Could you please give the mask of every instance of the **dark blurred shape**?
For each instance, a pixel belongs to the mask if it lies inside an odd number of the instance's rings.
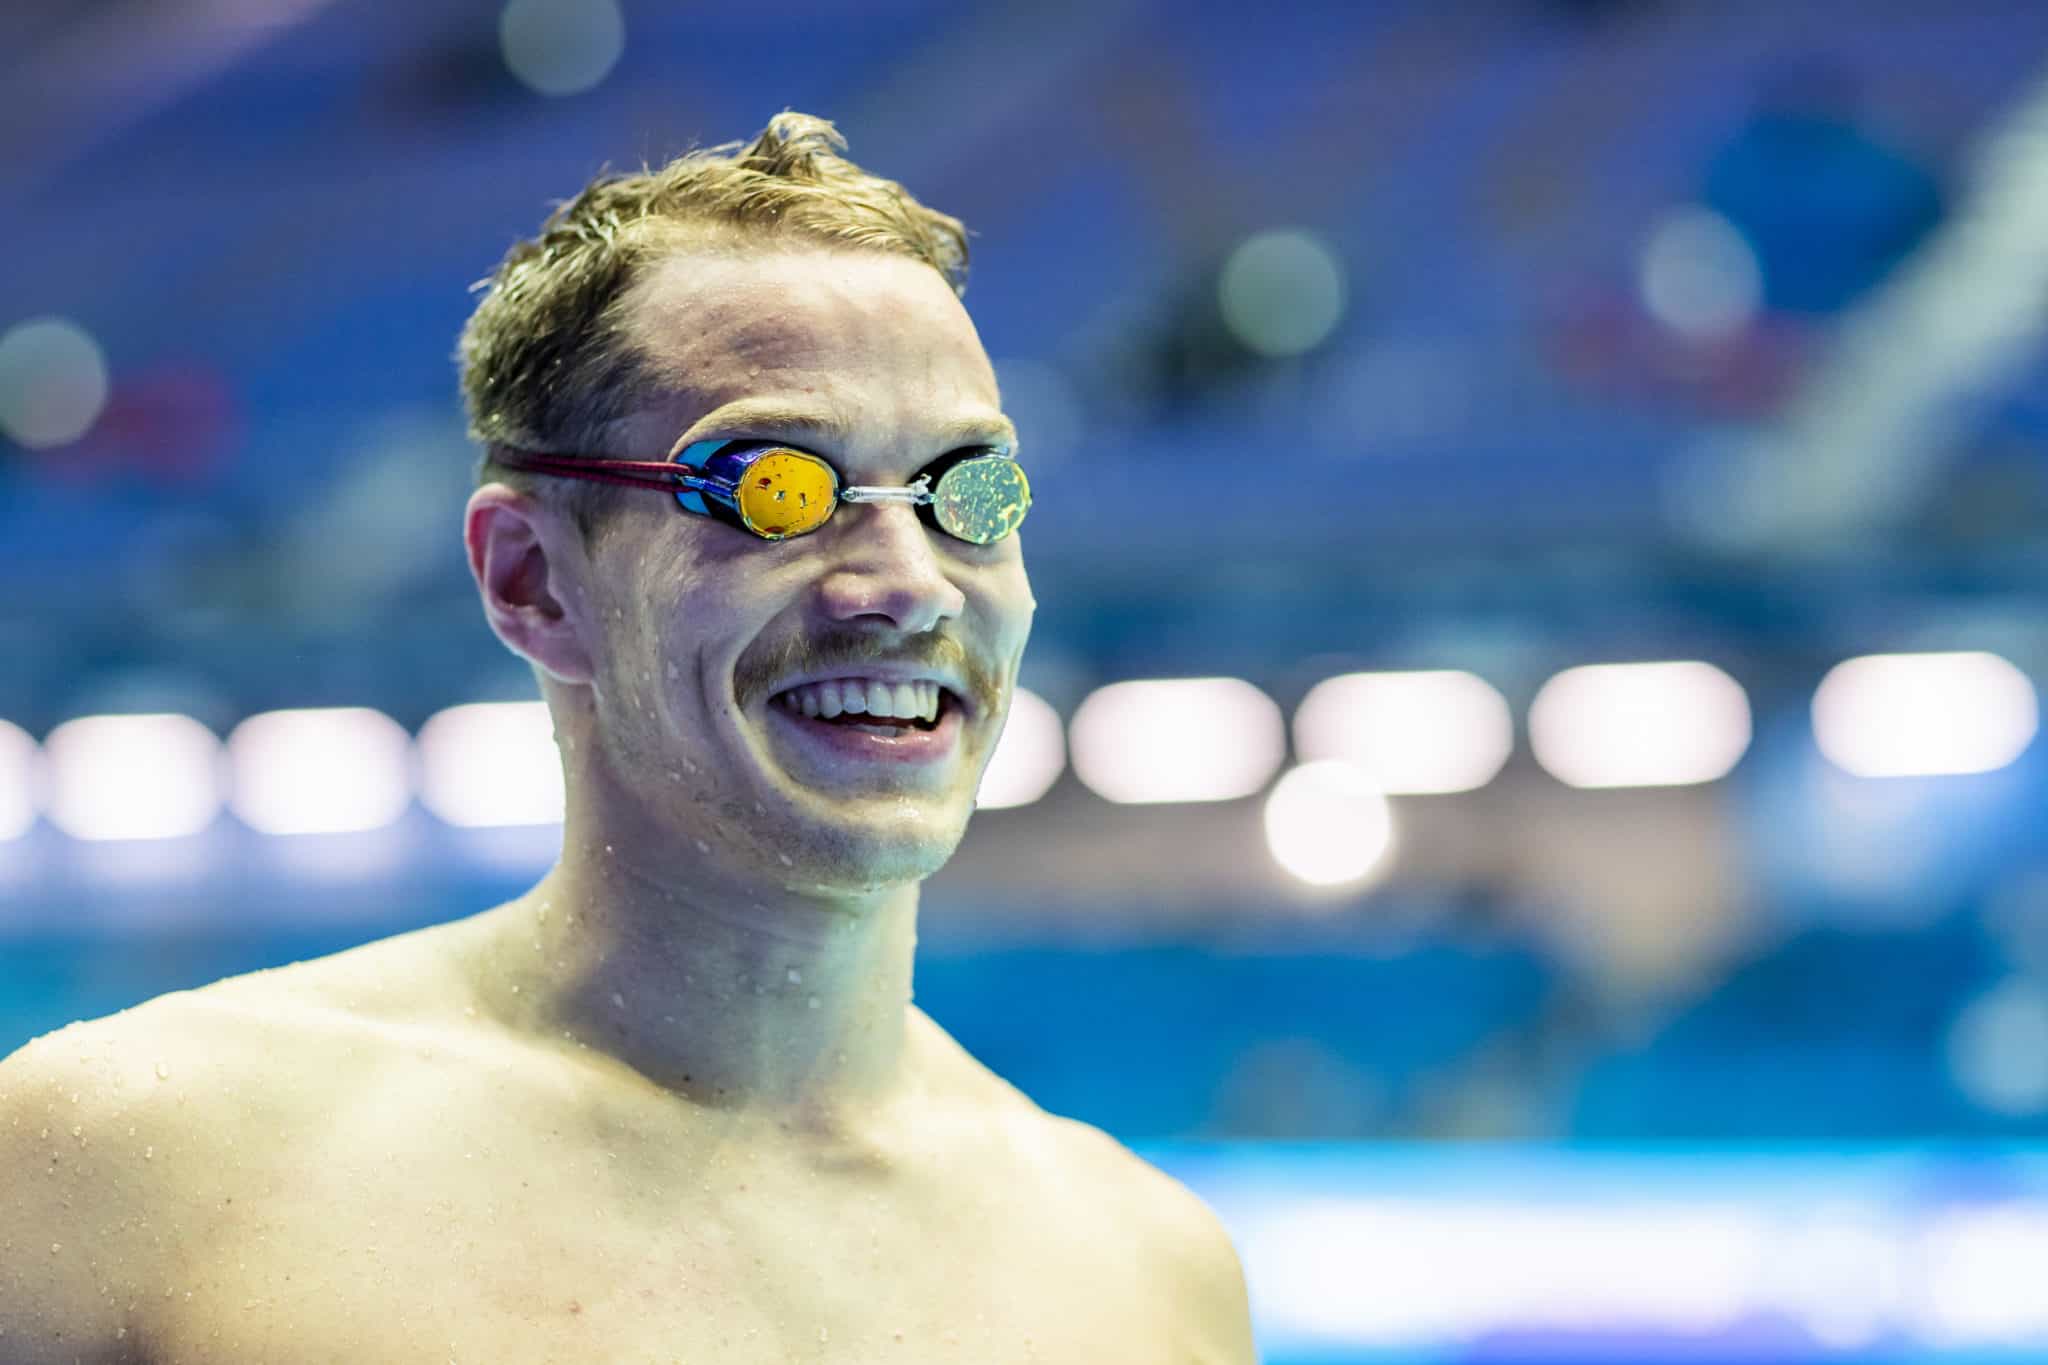
[[[1592,25],[1641,16],[1658,6],[1658,0],[1548,0],[1546,7],[1570,20]]]
[[[1764,79],[1755,112],[1707,167],[1702,202],[1732,223],[1750,243],[1761,265],[1767,310],[1821,316],[1840,310],[1883,278],[1939,225],[1945,213],[1944,195],[1933,174],[1912,157],[1883,141],[1863,112],[1856,80],[1843,66],[1813,54],[1787,62]]]
[[[1228,326],[1219,303],[1221,258],[1182,276],[1164,298],[1133,321],[1130,329],[1110,339],[1103,363],[1083,369],[1095,399],[1156,417],[1216,393],[1226,393],[1273,363],[1248,347]]]
[[[241,424],[227,379],[213,369],[175,365],[117,381],[102,414],[89,431],[73,444],[29,454],[28,466],[50,480],[85,483],[116,479],[165,487],[202,484],[226,469],[239,439]]]

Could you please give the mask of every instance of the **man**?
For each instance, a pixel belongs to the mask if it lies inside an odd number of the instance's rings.
[[[481,915],[182,994],[38,1039],[0,1067],[0,1360],[182,1361],[1244,1362],[1254,1360],[1241,1269],[1220,1224],[1192,1195],[1093,1129],[1046,1114],[987,1072],[910,1002],[918,887],[957,847],[1010,700],[1034,608],[1015,528],[1029,500],[989,363],[956,293],[966,259],[962,227],[840,158],[830,124],[787,112],[755,140],[591,186],[503,262],[463,337],[464,388],[486,461],[465,521],[469,560],[491,628],[534,667],[557,728],[568,798],[561,860],[529,894]]]

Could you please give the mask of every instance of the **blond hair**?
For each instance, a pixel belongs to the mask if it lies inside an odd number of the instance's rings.
[[[957,294],[964,293],[968,254],[965,228],[959,220],[921,205],[896,182],[873,176],[839,154],[847,144],[830,121],[785,110],[752,141],[692,151],[657,169],[599,177],[550,215],[537,238],[516,243],[480,288],[484,293],[461,334],[458,357],[471,437],[485,446],[478,475],[531,487],[527,480],[491,461],[498,445],[567,453],[602,453],[604,427],[654,387],[624,328],[623,305],[629,288],[649,261],[691,244],[742,248],[761,242],[796,241],[909,256],[937,269]],[[588,500],[574,498],[579,526],[590,533]],[[652,459],[646,452],[612,452]]]

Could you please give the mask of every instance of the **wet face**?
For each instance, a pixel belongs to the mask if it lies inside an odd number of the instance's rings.
[[[604,780],[645,816],[648,827],[741,875],[806,889],[870,889],[925,878],[945,863],[963,836],[978,785],[1005,718],[1034,609],[1018,534],[981,547],[926,527],[909,505],[843,503],[818,531],[775,543],[680,509],[661,493],[619,492],[585,566],[596,746]],[[659,458],[697,440],[787,439],[836,465],[843,484],[904,486],[931,460],[962,447],[1012,442],[990,365],[966,312],[935,270],[909,259],[869,252],[801,249],[741,255],[679,254],[650,269],[629,297],[628,328],[669,395],[625,421],[609,448],[637,459]],[[798,680],[862,678],[884,668],[956,679],[933,729],[883,737],[805,717],[781,693]]]

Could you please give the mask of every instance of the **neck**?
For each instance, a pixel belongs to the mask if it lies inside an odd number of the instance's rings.
[[[571,827],[560,862],[532,891],[486,916],[477,972],[479,996],[514,1030],[561,1047],[586,1049],[703,1108],[772,1120],[787,1130],[830,1139],[864,1126],[914,1078],[907,1057],[918,887],[912,882],[858,895],[803,895],[781,887],[723,883],[705,867],[683,871],[644,855],[645,843],[579,838]]]

